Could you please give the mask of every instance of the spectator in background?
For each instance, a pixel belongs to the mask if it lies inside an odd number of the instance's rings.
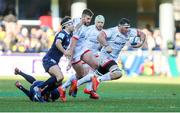
[[[146,29],[150,32],[153,33],[153,31],[150,24],[146,24],[145,29]]]
[[[54,40],[55,33],[54,32],[52,29],[48,29],[46,33],[47,34],[48,42],[48,48],[50,48]]]
[[[179,50],[180,50],[180,33],[176,33],[175,37],[175,41],[176,49]]]
[[[6,45],[6,50],[10,50],[12,46],[12,41],[16,40],[15,39],[15,34],[14,34],[16,29],[16,25],[17,19],[15,15],[15,10],[13,6],[12,5],[8,5],[7,12],[6,11],[6,16],[4,18],[4,22],[6,34],[6,39],[5,37],[4,41]]]
[[[4,49],[5,45],[4,41],[5,37],[5,33],[6,34],[4,30],[3,26],[0,26],[0,51],[4,52],[5,48]]]
[[[155,29],[153,35],[155,42],[155,50],[162,50],[162,38],[160,34],[160,30],[159,29]]]
[[[40,45],[41,47],[38,37],[39,37],[39,33],[37,28],[33,28],[31,29],[30,40],[30,52],[38,52],[40,49]]]
[[[147,49],[151,51],[153,50],[154,47],[155,49],[155,42],[151,31],[150,31],[146,28],[141,31],[146,34],[146,41],[143,47],[145,49]]]
[[[48,50],[48,40],[49,42],[47,35],[45,31],[41,29],[39,29],[40,34],[39,39],[40,44],[41,44],[40,48],[40,52],[47,52]]]

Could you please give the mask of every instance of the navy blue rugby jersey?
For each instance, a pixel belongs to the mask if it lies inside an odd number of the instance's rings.
[[[49,58],[53,59],[58,63],[60,59],[63,55],[63,53],[56,47],[56,43],[55,45],[57,39],[60,39],[62,41],[62,45],[65,50],[67,49],[70,43],[70,40],[72,36],[71,32],[70,34],[63,30],[62,31],[56,34],[54,41],[51,47],[47,53],[44,58]]]

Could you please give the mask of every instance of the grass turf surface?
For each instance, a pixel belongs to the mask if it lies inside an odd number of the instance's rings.
[[[161,111],[162,112],[166,111],[171,112],[180,112],[180,83],[179,78],[174,79],[170,78],[156,78],[146,77],[148,78],[141,77],[136,78],[124,79],[115,82],[106,82],[101,84],[99,88],[98,93],[101,97],[99,100],[95,100],[89,99],[88,95],[83,94],[82,90],[83,86],[79,89],[77,97],[75,98],[67,96],[67,102],[63,103],[58,100],[53,103],[38,103],[32,102],[21,92],[13,85],[18,78],[11,79],[3,78],[0,79],[0,111],[7,112],[16,112],[20,111],[25,112],[36,112],[34,111],[43,112],[99,112],[151,112],[155,111],[157,112]],[[28,88],[31,85],[23,80],[20,80],[24,86]]]

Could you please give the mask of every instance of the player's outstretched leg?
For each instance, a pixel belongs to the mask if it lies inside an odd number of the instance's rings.
[[[30,75],[27,74],[21,71],[20,69],[16,68],[14,70],[14,74],[16,75],[20,75],[26,79],[29,83],[33,84],[34,81],[36,81],[36,79]]]
[[[32,98],[32,94],[31,96],[30,91],[23,87],[23,85],[18,81],[16,81],[15,84],[15,86],[19,89],[29,97],[31,101],[33,100]]]

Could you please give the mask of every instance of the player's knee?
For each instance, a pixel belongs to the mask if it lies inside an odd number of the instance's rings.
[[[120,69],[118,68],[112,71],[112,79],[118,79],[122,77],[122,73]]]
[[[64,78],[64,76],[56,76],[56,78],[58,82],[63,80]]]

